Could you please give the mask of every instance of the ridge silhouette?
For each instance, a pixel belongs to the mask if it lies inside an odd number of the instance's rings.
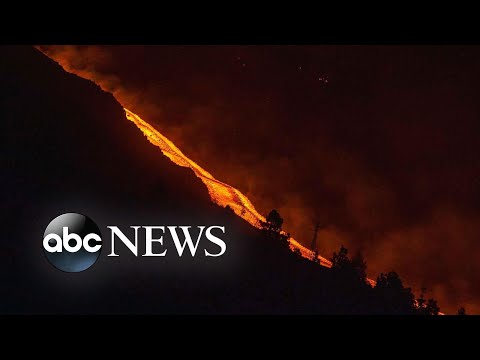
[[[389,272],[380,287],[372,288],[354,276],[346,276],[342,269],[352,263],[343,256],[340,267],[324,268],[291,252],[286,241],[279,241],[277,225],[267,237],[264,230],[253,228],[231,212],[212,203],[200,180],[192,176],[188,169],[172,166],[169,159],[158,155],[158,150],[143,139],[135,125],[126,119],[122,108],[113,97],[91,82],[65,72],[56,63],[30,47],[5,46],[0,49],[2,140],[1,211],[5,226],[0,245],[1,313],[75,313],[244,314],[401,314],[414,312],[408,290]],[[227,229],[227,253],[219,259],[211,259],[173,256],[149,259],[138,257],[119,247],[119,258],[109,258],[102,254],[94,266],[81,274],[62,273],[52,267],[42,255],[41,242],[44,229],[52,218],[67,211],[84,213],[96,222],[103,233],[104,244],[109,242],[105,225],[117,225],[127,233],[130,225],[225,225]],[[360,261],[353,269],[363,268]]]

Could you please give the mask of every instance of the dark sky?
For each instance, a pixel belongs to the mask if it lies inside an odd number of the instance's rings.
[[[298,240],[308,245],[312,237],[314,221],[320,221],[319,252],[328,258],[342,243],[353,251],[360,250],[365,253],[370,277],[375,278],[380,272],[395,270],[417,293],[423,285],[429,290],[427,296],[438,298],[442,310],[453,313],[462,304],[470,312],[480,313],[480,266],[478,262],[480,246],[480,165],[477,159],[480,148],[480,47],[474,46],[80,46],[56,46],[44,48],[52,57],[78,74],[94,80],[106,90],[111,91],[122,104],[156,126],[187,155],[219,179],[236,187],[247,195],[262,214],[276,207],[285,219],[285,227]]]

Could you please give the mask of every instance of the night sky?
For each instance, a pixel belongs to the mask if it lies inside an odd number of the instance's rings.
[[[480,133],[480,47],[476,46],[74,46],[42,47],[50,56],[80,75],[91,79],[114,94],[118,101],[153,124],[188,156],[221,180],[234,186],[247,195],[262,214],[276,207],[285,219],[284,227],[298,240],[308,246],[313,235],[314,222],[321,223],[318,241],[320,254],[327,258],[343,244],[352,251],[361,250],[366,256],[369,277],[374,278],[381,272],[395,270],[417,294],[422,286],[438,301],[443,311],[452,313],[464,305],[469,313],[480,313],[480,266],[477,260],[480,248],[480,164],[478,160]]]

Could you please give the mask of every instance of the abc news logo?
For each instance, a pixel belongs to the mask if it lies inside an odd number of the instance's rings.
[[[44,232],[43,243],[44,252],[49,262],[58,269],[67,272],[81,272],[91,267],[99,258],[102,248],[102,235],[97,225],[89,217],[76,213],[67,213],[59,216],[51,221]],[[192,237],[191,226],[130,226],[134,231],[134,238],[132,242],[117,226],[107,226],[110,232],[110,239],[111,251],[107,256],[112,257],[120,256],[115,252],[115,244],[118,239],[124,244],[129,251],[138,256],[138,243],[140,228],[145,234],[145,253],[140,256],[147,257],[166,257],[168,249],[155,253],[152,244],[157,243],[162,247],[167,234],[173,242],[177,253],[179,257],[185,254],[187,246],[192,257],[198,255],[199,244],[203,236],[211,243],[216,246],[217,251],[210,251],[204,248],[202,255],[208,257],[220,257],[226,252],[226,242],[212,233],[225,233],[225,226],[198,226],[198,234]]]

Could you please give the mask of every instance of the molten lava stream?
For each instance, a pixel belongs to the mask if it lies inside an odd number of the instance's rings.
[[[258,213],[248,198],[237,189],[216,179],[212,175],[186,156],[168,139],[159,132],[152,126],[137,115],[124,107],[127,119],[133,122],[144,134],[151,143],[160,148],[163,154],[171,159],[175,164],[192,169],[195,174],[206,186],[213,202],[224,207],[228,205],[232,208],[235,213],[255,227],[260,228],[261,221],[265,221],[265,217]],[[53,56],[39,46],[35,46],[35,48],[60,64],[64,70],[94,82],[106,92],[111,92],[111,89],[102,86],[101,82],[97,83],[90,72],[72,68],[66,60],[59,57]],[[313,252],[302,245],[292,238],[290,238],[290,247],[293,251],[297,247],[303,257],[311,259],[313,256]],[[321,265],[328,267],[332,266],[331,262],[322,256],[317,256]]]
[[[143,133],[152,144],[160,148],[163,154],[169,158],[177,165],[190,168],[201,180],[206,186],[213,202],[223,207],[230,206],[236,214],[254,226],[260,228],[261,222],[265,221],[265,217],[259,214],[248,198],[237,189],[216,179],[212,175],[186,156],[169,140],[159,132],[151,125],[129,110],[124,108],[127,119],[133,122]],[[293,251],[297,247],[303,257],[311,259],[314,253],[302,245],[292,238],[290,238],[290,247]],[[318,256],[321,265],[331,267],[331,262],[322,256]]]

